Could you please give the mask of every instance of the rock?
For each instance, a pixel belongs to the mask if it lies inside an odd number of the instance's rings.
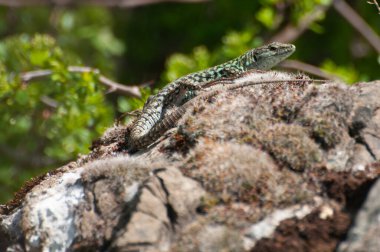
[[[157,142],[146,149],[133,154],[126,153],[126,133],[130,126],[115,126],[107,130],[102,138],[95,142],[90,153],[67,165],[28,182],[10,203],[0,206],[0,251],[235,251],[333,251],[339,244],[339,251],[360,251],[366,248],[375,250],[380,247],[375,234],[379,232],[378,214],[379,208],[377,200],[379,182],[373,187],[380,173],[380,112],[380,81],[349,86],[339,83],[313,84],[307,76],[273,72],[255,72],[234,81],[238,82],[253,82],[263,80],[294,79],[305,80],[267,83],[223,92],[209,99],[200,99],[187,109],[175,128],[167,131]]]
[[[347,239],[340,244],[337,251],[342,252],[354,252],[363,251],[374,252],[379,251],[380,245],[379,235],[380,233],[380,202],[378,198],[380,193],[380,180],[378,180],[371,189],[363,205],[359,211],[355,218],[353,227],[349,231]]]

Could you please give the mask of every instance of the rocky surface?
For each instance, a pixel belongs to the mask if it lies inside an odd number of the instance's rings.
[[[314,84],[310,82],[289,82],[258,85],[227,91],[207,100],[201,99],[188,109],[175,128],[171,129],[149,148],[131,155],[126,152],[125,135],[130,126],[113,126],[94,144],[90,154],[27,183],[12,201],[0,207],[0,251],[300,251],[378,251],[380,247],[378,240],[380,206],[376,198],[379,194],[379,182],[375,183],[380,173],[380,81],[349,86],[339,83]],[[294,78],[308,80],[305,76],[272,72],[260,74],[262,79],[285,79]],[[257,81],[258,74],[244,77],[244,81]]]
[[[372,187],[363,205],[354,220],[353,225],[348,234],[347,240],[340,244],[338,251],[344,252],[365,251],[379,251],[380,245],[380,240],[375,237],[379,237],[380,231],[380,202],[379,198],[380,192],[380,180],[377,180],[376,184]]]

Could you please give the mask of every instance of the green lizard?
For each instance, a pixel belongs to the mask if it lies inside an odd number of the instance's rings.
[[[267,45],[253,49],[238,57],[225,63],[194,73],[189,74],[174,81],[169,84],[154,96],[149,98],[143,108],[142,112],[134,122],[128,135],[127,144],[130,151],[138,150],[150,144],[155,140],[150,131],[162,120],[166,109],[171,106],[180,106],[197,95],[197,90],[200,90],[203,85],[216,80],[238,76],[252,69],[263,70],[268,70],[291,55],[295,50],[295,46],[290,44],[285,44],[274,42]]]
[[[210,84],[211,86],[218,85],[223,85],[221,87],[207,91],[198,96],[190,101],[185,103],[183,106],[177,107],[172,110],[161,120],[152,127],[147,136],[140,140],[139,145],[140,148],[144,147],[152,143],[160,137],[169,129],[175,126],[178,120],[186,113],[187,109],[195,104],[201,99],[206,100],[211,97],[218,95],[220,92],[228,90],[233,90],[246,87],[258,85],[287,83],[308,84],[315,83],[324,84],[329,82],[327,80],[311,79],[288,79],[252,81],[245,82],[236,84],[234,79],[223,79],[223,81],[219,81]]]

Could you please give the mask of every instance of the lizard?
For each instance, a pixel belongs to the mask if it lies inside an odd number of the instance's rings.
[[[219,81],[214,82],[209,85],[210,86],[216,85],[221,86],[206,92],[198,96],[194,99],[190,101],[184,103],[183,106],[177,107],[170,111],[165,117],[152,127],[148,134],[139,141],[138,148],[142,148],[152,143],[162,136],[167,130],[175,126],[178,120],[184,115],[188,108],[192,106],[201,99],[206,100],[212,97],[217,95],[223,91],[228,91],[255,85],[278,84],[290,82],[295,83],[315,83],[324,84],[329,82],[328,80],[312,79],[292,79],[270,80],[251,81],[235,84],[234,83],[235,78],[229,78],[227,79],[223,79]]]
[[[150,131],[164,118],[165,110],[172,105],[179,107],[191,99],[198,95],[197,91],[201,90],[203,85],[220,79],[227,78],[236,77],[252,69],[257,70],[267,70],[273,67],[291,55],[295,50],[295,46],[291,44],[286,44],[275,42],[253,49],[236,58],[216,66],[197,72],[186,75],[170,83],[154,96],[149,97],[143,108],[142,112],[133,123],[129,132],[127,142],[130,151],[138,150],[152,142]]]

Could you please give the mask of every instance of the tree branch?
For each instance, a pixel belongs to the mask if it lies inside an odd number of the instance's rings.
[[[87,73],[92,72],[98,74],[99,74],[99,80],[100,83],[108,87],[109,89],[107,93],[116,92],[121,94],[140,98],[141,94],[138,86],[128,86],[115,82],[100,74],[99,73],[99,70],[89,67],[73,66],[69,66],[68,69],[69,72],[78,73]],[[21,80],[26,83],[34,79],[51,75],[53,72],[50,70],[37,70],[35,71],[26,72],[21,74]]]
[[[297,26],[292,25],[294,24],[289,24],[283,29],[278,33],[273,36],[270,40],[272,42],[276,41],[280,42],[287,43],[294,41],[304,33],[314,21],[315,21],[324,13],[329,9],[331,5],[320,5],[314,9],[311,13],[302,18],[299,22]]]
[[[376,0],[372,0],[372,3],[371,1],[367,1],[368,5],[369,4],[375,5],[379,12],[380,15],[380,7],[377,1]]]
[[[285,60],[279,64],[279,66],[290,69],[301,70],[299,71],[305,72],[311,74],[315,76],[318,76],[325,79],[334,80],[341,80],[338,76],[324,72],[323,70],[317,67],[300,61],[294,60]]]
[[[144,5],[155,4],[165,2],[193,3],[205,2],[210,0],[106,0],[108,1],[100,0],[0,0],[0,5],[15,7],[31,6],[40,5],[57,5],[61,6],[76,5],[96,5],[108,7],[131,8]]]
[[[363,19],[358,15],[356,11],[349,6],[345,1],[341,0],[334,0],[333,5],[336,11],[344,17],[351,25],[353,27],[367,40],[376,51],[380,54],[380,39],[379,37]]]

